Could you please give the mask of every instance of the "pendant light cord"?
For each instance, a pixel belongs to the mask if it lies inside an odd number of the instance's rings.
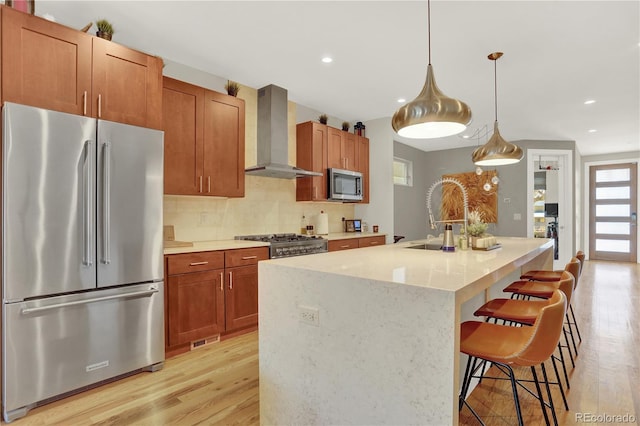
[[[427,13],[428,17],[428,65],[431,65],[431,52],[430,33],[430,1],[428,0],[427,3],[428,9]]]
[[[495,120],[497,123],[497,109],[498,111],[497,104],[497,59],[495,59],[494,62],[494,89],[495,109]]]

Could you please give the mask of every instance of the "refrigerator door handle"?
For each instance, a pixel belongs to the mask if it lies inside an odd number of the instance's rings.
[[[93,264],[91,250],[91,211],[92,187],[90,179],[91,173],[91,147],[92,145],[90,140],[86,140],[84,145],[85,155],[85,161],[83,173],[83,190],[84,195],[83,216],[83,222],[82,226],[83,230],[83,255],[82,264],[86,266],[92,266]]]
[[[160,291],[157,289],[153,289],[149,290],[141,291],[119,294],[75,301],[60,303],[59,304],[30,308],[21,309],[21,314],[26,315],[72,306],[80,305],[111,300],[129,298],[134,298],[150,296]]]
[[[103,199],[102,205],[103,211],[102,224],[103,228],[102,249],[102,255],[101,262],[106,265],[111,263],[110,254],[110,144],[106,141],[103,146],[103,165],[102,163],[103,171]]]

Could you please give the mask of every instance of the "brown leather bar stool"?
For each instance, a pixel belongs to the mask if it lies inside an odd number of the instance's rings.
[[[553,291],[558,286],[554,282],[544,281],[530,281],[523,280],[516,281],[507,286],[503,291],[508,293],[512,293],[512,298],[517,296],[526,297],[535,297],[548,299],[551,295]],[[565,270],[573,275],[574,279],[574,293],[578,285],[581,268],[581,264],[578,258],[574,257],[565,267]],[[581,339],[575,320],[575,315],[572,322],[568,312],[566,317],[568,325],[568,330],[576,356],[578,355],[577,347],[574,336],[572,325],[575,327],[580,343]],[[568,348],[572,364],[575,365],[570,348]],[[569,303],[569,309],[572,313],[571,305]]]
[[[519,278],[524,279],[538,281],[557,281],[559,274],[563,271],[534,270],[525,273]],[[569,326],[574,328],[578,337],[579,342],[582,342],[581,335],[576,320],[574,311],[571,304],[569,306],[569,312],[571,315],[571,321],[569,321]],[[578,283],[578,279],[581,275],[585,258],[585,253],[579,249],[575,256],[580,262],[580,266],[575,286],[577,287]]]
[[[553,297],[558,293],[553,293],[552,298],[545,300],[523,300],[505,299],[501,298],[491,300],[476,310],[473,315],[480,317],[486,317],[486,320],[494,319],[494,321],[501,320],[528,326],[533,325],[542,308],[550,304],[556,303]],[[559,281],[555,283],[565,296],[569,305],[572,295],[575,281],[573,275],[567,271],[563,271]],[[569,410],[564,390],[561,383],[559,374],[556,363],[556,356],[552,354],[551,358],[557,381],[566,410]],[[560,359],[563,369],[567,389],[570,388],[569,380],[560,342],[558,344]],[[563,332],[567,346],[569,344],[567,334],[565,330]]]
[[[461,392],[459,398],[459,411],[465,405],[470,409],[475,417],[482,423],[481,419],[465,399],[467,395],[477,359],[491,362],[507,375],[511,383],[518,421],[518,425],[524,425],[517,390],[518,385],[524,388],[539,400],[542,409],[546,424],[550,424],[546,407],[551,409],[554,425],[558,424],[544,364],[552,355],[559,341],[566,309],[566,296],[557,288],[553,297],[555,301],[542,308],[532,327],[517,327],[477,321],[466,321],[461,324],[460,335],[460,351],[470,356],[466,368]],[[512,367],[530,367],[536,388],[537,396],[516,379]],[[536,369],[537,364],[541,366],[548,402],[544,399],[537,376]]]

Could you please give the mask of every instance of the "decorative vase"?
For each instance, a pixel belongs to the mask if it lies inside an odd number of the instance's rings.
[[[103,32],[101,31],[97,31],[96,34],[96,36],[107,40],[111,41],[112,37],[112,33]]]

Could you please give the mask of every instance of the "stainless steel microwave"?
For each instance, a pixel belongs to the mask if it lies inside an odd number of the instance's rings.
[[[332,168],[328,169],[328,200],[345,201],[362,201],[363,197],[363,178],[362,173],[354,171]]]

